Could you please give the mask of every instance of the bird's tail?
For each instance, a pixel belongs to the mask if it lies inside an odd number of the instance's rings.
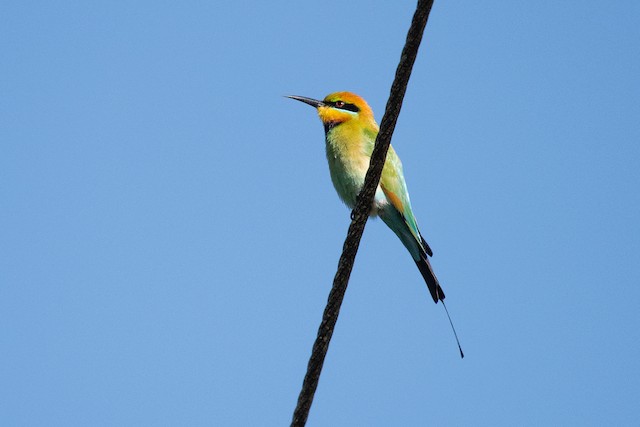
[[[440,300],[445,300],[445,295],[439,283],[437,278],[434,273],[431,265],[426,255],[427,254],[422,253],[418,261],[415,262],[422,275],[425,281],[433,299],[436,304]]]

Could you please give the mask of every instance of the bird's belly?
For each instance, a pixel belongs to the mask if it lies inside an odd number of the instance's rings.
[[[363,185],[367,170],[369,166],[369,158],[351,160],[349,159],[343,159],[337,156],[328,156],[328,160],[331,178],[333,185],[342,201],[352,210],[355,206],[357,197]],[[375,216],[380,208],[388,202],[380,186],[378,186],[370,215]]]

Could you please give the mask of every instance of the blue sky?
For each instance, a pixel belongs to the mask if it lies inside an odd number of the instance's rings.
[[[290,94],[320,98],[336,90],[351,90],[366,98],[380,120],[415,4],[411,2],[177,2],[23,2],[0,5],[0,222],[0,418],[4,426],[281,425],[289,424],[349,222],[349,213],[334,193],[325,164],[322,127],[311,107],[281,97]],[[404,164],[415,215],[435,254],[433,261],[467,357],[460,361],[443,309],[433,304],[411,257],[381,221],[373,220],[367,226],[309,419],[308,426],[471,425],[638,425],[640,393],[640,263],[640,7],[637,2],[435,2],[392,142]]]

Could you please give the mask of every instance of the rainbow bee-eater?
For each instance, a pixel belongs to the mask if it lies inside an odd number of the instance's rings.
[[[363,185],[379,127],[374,118],[373,112],[365,100],[359,96],[349,92],[338,92],[327,95],[322,101],[300,96],[287,96],[316,108],[325,130],[326,152],[332,182],[339,196],[349,208],[353,209],[356,204],[356,199]],[[381,178],[375,194],[370,216],[379,216],[384,222],[399,238],[411,255],[424,279],[435,303],[444,300],[445,295],[434,273],[428,258],[433,254],[431,249],[421,234],[415,217],[413,213],[400,159],[391,145],[388,151]]]

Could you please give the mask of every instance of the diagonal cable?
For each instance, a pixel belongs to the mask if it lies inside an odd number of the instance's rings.
[[[419,0],[417,5],[396,72],[372,154],[369,168],[355,208],[352,212],[351,221],[332,287],[309,361],[303,384],[293,416],[291,427],[305,426],[319,379],[324,361],[344,297],[359,245],[373,201],[380,178],[393,132],[400,112],[407,86],[433,2],[433,0]]]

